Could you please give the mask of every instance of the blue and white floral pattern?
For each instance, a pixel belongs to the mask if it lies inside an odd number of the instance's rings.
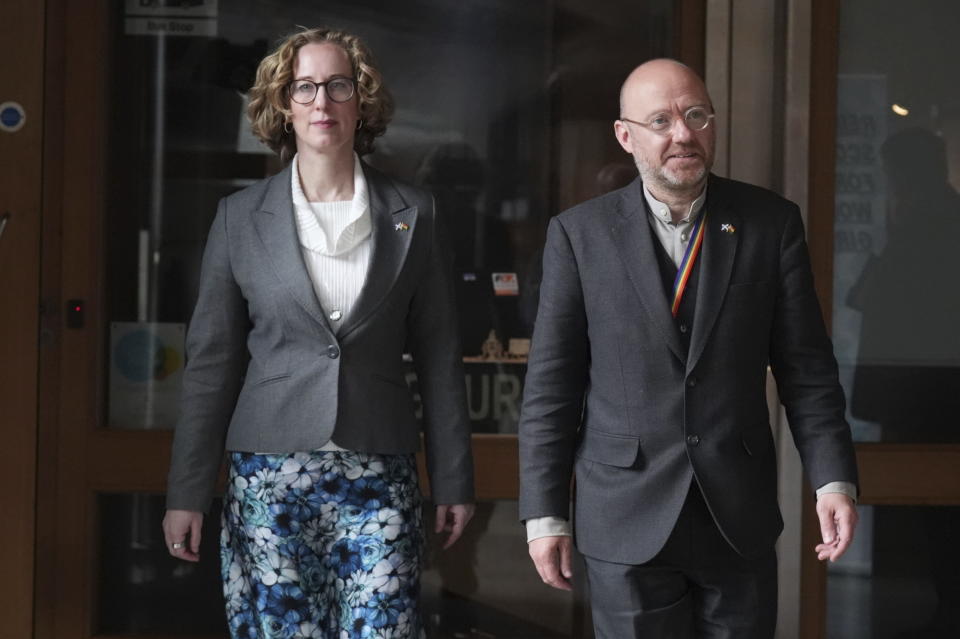
[[[414,455],[382,455],[343,451],[319,451],[281,455],[231,453],[229,480],[224,506],[221,540],[221,564],[228,623],[232,639],[417,639],[423,636],[418,611],[420,563],[424,540]]]

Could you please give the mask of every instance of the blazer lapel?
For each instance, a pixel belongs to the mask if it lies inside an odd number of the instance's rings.
[[[365,282],[354,305],[337,334],[341,338],[357,328],[364,320],[376,310],[392,288],[402,268],[415,231],[418,208],[408,206],[397,190],[385,176],[363,163],[363,168],[367,183],[370,202],[371,226],[371,255]]]
[[[700,270],[694,322],[687,365],[687,373],[693,369],[704,349],[724,300],[730,278],[739,241],[739,235],[736,231],[740,226],[740,219],[726,199],[724,185],[717,180],[711,179],[709,184],[705,209],[707,213],[705,234],[700,259]]]
[[[611,229],[613,241],[626,268],[629,277],[651,322],[658,328],[665,342],[680,361],[684,362],[686,358],[674,325],[662,283],[654,245],[654,238],[647,218],[642,189],[642,183],[638,178],[623,194],[620,201],[619,220]]]
[[[267,187],[267,191],[259,211],[255,212],[253,216],[255,226],[279,279],[298,303],[302,307],[328,332],[332,332],[317,297],[304,262],[297,232],[291,193],[291,167],[287,166],[284,170],[274,176]]]

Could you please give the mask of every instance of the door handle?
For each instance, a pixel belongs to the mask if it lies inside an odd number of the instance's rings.
[[[0,239],[2,239],[3,233],[10,218],[11,218],[11,214],[8,212],[4,212],[2,216],[0,216]]]

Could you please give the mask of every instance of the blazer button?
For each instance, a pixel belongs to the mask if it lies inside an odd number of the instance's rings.
[[[700,439],[698,435],[689,435],[686,439],[687,443],[691,446],[698,446],[700,442]]]
[[[695,387],[698,381],[696,377],[692,376],[687,380],[687,386],[693,388],[691,387]]]
[[[339,349],[334,345],[330,345],[327,349],[327,356],[332,359],[335,359],[339,357],[340,353]]]

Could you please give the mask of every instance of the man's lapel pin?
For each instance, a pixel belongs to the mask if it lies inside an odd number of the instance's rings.
[[[722,224],[721,225],[721,231],[726,233],[731,234],[735,233],[735,229],[734,225],[728,223],[724,223]]]
[[[409,225],[403,222],[399,222],[395,224],[395,230],[398,231],[406,231],[409,229]]]

